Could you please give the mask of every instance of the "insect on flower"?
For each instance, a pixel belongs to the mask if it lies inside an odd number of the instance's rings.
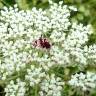
[[[32,42],[34,43],[32,43],[34,47],[37,47],[49,49],[51,48],[51,44],[49,42],[47,38],[40,37],[40,38],[34,41]]]

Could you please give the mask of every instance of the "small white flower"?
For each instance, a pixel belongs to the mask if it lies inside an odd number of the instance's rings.
[[[86,74],[81,73],[73,75],[72,76],[70,82],[69,80],[69,85],[72,85],[74,87],[80,87],[83,89],[81,90],[87,91],[85,90],[89,90],[93,88],[96,88],[96,77],[95,79],[96,75],[96,74],[91,72],[87,72]]]
[[[57,77],[57,79],[53,73],[51,76],[46,76],[46,79],[42,81],[41,86],[40,96],[51,96],[49,95],[53,96],[57,96],[58,93],[58,96],[61,96],[61,92],[63,85],[64,87],[64,82],[61,81],[61,78]]]
[[[19,79],[18,78],[16,83],[15,85],[14,81],[11,80],[10,82],[5,88],[6,95],[4,96],[16,96],[18,93],[18,96],[25,96],[26,89],[25,88],[25,82],[23,82]]]
[[[34,85],[40,83],[41,79],[45,77],[45,72],[42,71],[42,68],[35,68],[35,66],[31,65],[31,69],[27,69],[27,74],[25,76],[25,80],[27,80],[29,82],[30,86],[36,86]]]

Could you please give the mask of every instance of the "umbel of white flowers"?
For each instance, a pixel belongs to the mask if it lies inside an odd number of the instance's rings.
[[[0,21],[0,85],[5,84],[5,96],[28,96],[26,95],[30,90],[34,91],[35,88],[35,92],[30,92],[31,96],[37,96],[36,94],[38,94],[41,96],[61,96],[61,91],[64,86],[64,80],[60,77],[55,74],[55,72],[54,68],[58,66],[58,67],[62,67],[67,68],[65,67],[72,66],[70,67],[76,66],[81,69],[91,64],[92,65],[96,64],[96,45],[87,46],[86,43],[88,40],[89,35],[92,34],[92,29],[90,25],[85,26],[82,24],[78,24],[74,22],[71,22],[71,12],[73,11],[77,11],[77,9],[72,6],[63,5],[63,3],[61,0],[58,5],[49,0],[50,8],[46,10],[32,8],[32,10],[26,10],[26,11],[18,9],[17,5],[14,5],[14,7],[8,7],[10,8],[5,7],[1,10]],[[86,87],[87,81],[85,80],[85,76],[82,80],[80,79],[75,79],[77,78],[81,78],[79,77],[84,74],[78,74],[78,76],[76,75],[72,75],[72,79],[67,83],[72,86],[76,87],[78,86],[83,88],[85,90],[87,86]],[[91,82],[89,86],[91,88],[95,88],[96,84],[96,73],[92,73],[95,77],[91,80],[87,79]],[[90,78],[91,73],[89,72],[87,77]],[[93,81],[95,85],[93,86]],[[39,88],[41,90],[38,92]],[[86,74],[83,75],[86,76]]]

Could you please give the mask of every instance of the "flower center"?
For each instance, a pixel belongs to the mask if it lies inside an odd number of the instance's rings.
[[[40,37],[39,39],[34,41],[33,44],[33,46],[37,47],[44,48],[48,49],[51,48],[51,44],[49,42],[47,38],[44,38]]]

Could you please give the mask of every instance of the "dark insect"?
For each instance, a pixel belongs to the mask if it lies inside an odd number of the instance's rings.
[[[34,47],[37,47],[49,49],[51,48],[51,44],[49,42],[47,38],[44,38],[40,37],[39,39],[34,41],[33,44]]]

